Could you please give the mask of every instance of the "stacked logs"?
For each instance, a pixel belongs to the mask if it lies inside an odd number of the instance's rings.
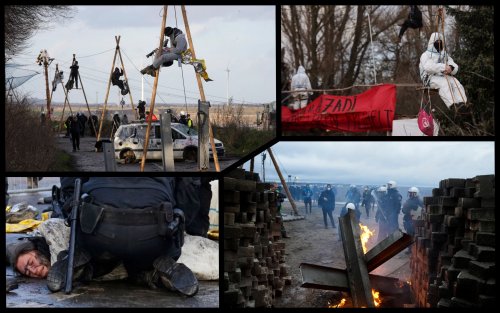
[[[442,180],[437,188],[433,189],[431,197],[423,197],[425,207],[423,219],[415,222],[415,243],[412,248],[411,265],[412,272],[411,281],[413,294],[418,307],[492,307],[495,303],[495,216],[494,212],[495,198],[494,175],[483,175],[467,179],[457,179],[453,178]]]
[[[274,298],[282,295],[285,284],[291,284],[291,278],[288,274],[288,269],[285,263],[285,244],[281,239],[280,224],[276,214],[277,209],[275,193],[269,191],[269,184],[259,183],[258,174],[251,173],[238,169],[224,176],[224,257],[224,306],[231,308],[258,307],[271,307]]]

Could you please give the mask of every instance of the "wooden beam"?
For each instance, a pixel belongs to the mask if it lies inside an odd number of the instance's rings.
[[[86,94],[84,90],[83,82],[79,73],[78,74],[78,79],[80,80],[80,84],[83,92],[86,104],[89,114],[89,119],[93,128],[97,139],[97,135],[95,125],[94,127],[94,123],[92,119],[92,113],[91,113],[89,105],[87,99]]]
[[[380,242],[374,247],[368,251],[365,255],[367,262],[367,266],[369,273],[375,269],[409,246],[413,241],[411,236],[398,230],[393,233]]]
[[[354,307],[362,308],[363,307],[371,308],[375,307],[371,290],[371,286],[367,269],[365,256],[363,251],[359,233],[359,224],[356,222],[355,211],[350,208],[347,213],[343,217],[339,218],[340,229],[340,233],[342,237],[345,258],[346,262],[349,288],[352,298]]]
[[[307,263],[301,263],[299,266],[301,273],[303,282],[300,287],[327,290],[332,290],[350,292],[350,287],[349,287],[347,271],[344,269],[335,268],[319,265]],[[381,276],[379,275],[369,274],[370,283],[373,288],[385,295],[398,295],[402,294],[404,290],[400,286],[401,282],[396,278]]]
[[[154,112],[154,108],[156,95],[159,76],[161,65],[160,65],[156,72],[155,78],[153,86],[152,94],[149,112],[149,119],[146,115],[147,123],[147,127],[144,142],[144,147],[140,170],[142,173],[144,170],[146,159],[149,143],[150,131],[152,119]],[[169,6],[165,5],[163,11],[162,25],[161,26],[159,47],[157,51],[156,57],[160,57],[163,51],[164,35],[164,31],[166,23],[167,11],[168,7]]]
[[[123,71],[124,78],[127,83],[128,88],[129,92],[128,92],[130,99],[131,104],[132,114],[134,114],[135,119],[138,119],[138,113],[135,109],[134,111],[134,106],[131,89],[129,85],[128,79],[127,76],[126,71],[123,60],[121,55],[121,51],[119,47],[118,45],[118,48],[118,55],[120,59]],[[117,46],[118,44],[118,42],[117,41]]]
[[[298,211],[295,204],[294,200],[288,188],[284,178],[283,177],[279,167],[272,152],[271,148],[267,148],[268,152],[271,158],[278,175],[290,202],[295,215],[299,215]]]
[[[194,46],[191,35],[185,7],[184,5],[181,5],[181,9],[186,29],[186,33],[193,59],[197,58],[196,57]],[[213,157],[216,170],[216,172],[220,172],[220,168],[218,160],[218,156],[216,150],[213,133],[210,121],[208,118],[208,124],[210,140],[211,145],[213,153]],[[206,100],[203,87],[199,73],[195,72],[196,77],[199,90],[201,99],[204,103]]]
[[[104,103],[104,107],[102,112],[101,117],[98,134],[97,135],[97,141],[99,141],[101,137],[103,122],[104,122],[104,118],[107,107],[107,102],[109,97],[109,93],[111,84],[111,76],[113,72],[115,65],[116,57],[118,52],[119,46],[120,36],[115,36],[115,41],[117,42],[117,46],[116,46],[110,73],[111,73],[109,77],[108,82],[107,90]]]

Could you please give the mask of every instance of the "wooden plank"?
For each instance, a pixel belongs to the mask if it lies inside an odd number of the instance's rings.
[[[387,261],[410,245],[413,241],[411,236],[398,230],[395,231],[395,232],[387,237],[370,250],[365,254],[367,265],[368,271],[371,272],[379,266]]]
[[[340,227],[347,269],[348,282],[354,307],[364,307],[371,308],[375,307],[371,290],[371,286],[365,256],[363,252],[359,231],[359,224],[356,222],[355,211],[350,209],[343,217],[339,218],[340,223]]]
[[[299,266],[302,276],[302,282],[301,287],[328,290],[345,291],[349,292],[350,291],[348,282],[347,271],[343,269],[334,268],[320,265],[305,263],[301,263]],[[403,288],[400,288],[400,281],[396,278],[388,277],[377,275],[369,274],[370,282],[373,288],[385,295],[399,295],[403,292]]]

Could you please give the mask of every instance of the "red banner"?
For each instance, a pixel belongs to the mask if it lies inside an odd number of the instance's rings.
[[[305,108],[295,111],[291,111],[288,107],[282,106],[282,129],[285,131],[308,131],[314,128],[319,129],[335,131],[354,132],[379,131],[386,131],[391,130],[395,112],[396,96],[396,86],[392,84],[384,84],[372,88],[358,95],[350,96],[321,95],[310,103]]]

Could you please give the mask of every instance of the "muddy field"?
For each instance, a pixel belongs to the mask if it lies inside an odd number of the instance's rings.
[[[324,308],[331,304],[338,304],[343,297],[347,299],[345,307],[353,306],[347,293],[335,291],[301,288],[302,278],[299,267],[300,263],[308,263],[339,268],[345,268],[344,253],[339,237],[339,229],[338,220],[340,209],[344,203],[337,202],[333,215],[337,228],[332,229],[328,220],[328,229],[324,228],[322,209],[313,204],[312,214],[308,214],[305,219],[285,222],[286,233],[292,238],[284,239],[286,246],[286,264],[290,266],[289,272],[292,277],[292,284],[285,287],[283,296],[274,300],[274,307],[282,308],[293,307],[307,307]],[[374,274],[393,277],[405,281],[409,280],[410,274],[409,255],[405,254],[406,249],[370,273]],[[378,226],[374,218],[374,212],[370,212],[370,218],[367,218],[364,208],[362,210],[361,223],[368,226],[371,230],[375,230],[375,234],[368,243],[367,248],[369,249],[376,245]],[[285,200],[282,212],[291,214],[292,210],[289,202]],[[305,216],[305,210],[302,200],[296,204],[300,214]],[[400,228],[402,228],[402,215],[400,215]]]
[[[70,139],[62,136],[57,137],[58,148],[64,151],[68,154],[72,156],[74,163],[73,167],[75,171],[90,172],[94,172],[105,171],[104,158],[104,154],[101,152],[95,152],[95,137],[86,136],[80,139],[80,151],[72,152],[72,146]],[[175,161],[175,171],[182,172],[198,172],[198,167],[196,162]],[[125,164],[121,162],[117,162],[116,167],[117,171],[122,172],[140,172],[140,162],[132,164]],[[144,171],[149,172],[158,172],[163,171],[162,162],[147,160]],[[221,171],[235,162],[239,160],[239,158],[229,157],[219,158],[219,164]],[[215,165],[211,159],[209,171],[215,172]]]

